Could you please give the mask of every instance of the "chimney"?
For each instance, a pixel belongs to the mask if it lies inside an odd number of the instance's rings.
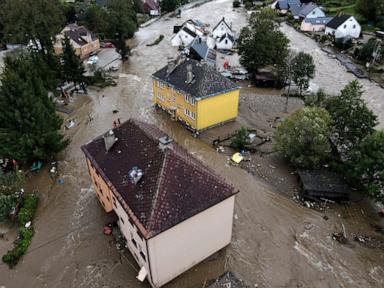
[[[186,68],[187,69],[186,82],[187,84],[191,84],[193,80],[194,76],[192,70],[192,65],[190,64],[188,64]]]
[[[166,71],[168,76],[173,72],[176,67],[176,66],[175,62],[173,58],[169,57],[168,60],[168,62],[167,71]]]
[[[128,175],[131,182],[136,185],[140,180],[143,176],[144,175],[142,170],[139,167],[135,166],[129,171]]]
[[[172,148],[172,145],[173,139],[171,138],[167,135],[164,136],[159,138],[159,148],[163,150],[163,151],[167,148]]]
[[[117,142],[118,138],[115,137],[113,130],[110,130],[103,136],[106,152],[110,151],[110,150],[115,143]]]

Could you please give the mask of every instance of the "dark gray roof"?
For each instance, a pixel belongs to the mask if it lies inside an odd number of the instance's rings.
[[[332,17],[320,17],[316,18],[306,18],[303,20],[307,23],[316,24],[326,24],[334,18]]]
[[[222,36],[219,40],[219,43],[223,41],[224,39],[229,38],[233,43],[234,41],[234,37],[231,35],[227,33],[226,33],[223,35]]]
[[[174,88],[197,98],[199,97],[203,98],[238,89],[241,87],[229,80],[216,71],[216,70],[205,64],[202,64],[195,60],[187,59],[178,64],[171,74],[167,76],[167,65],[153,74],[151,77],[164,81]],[[188,64],[192,66],[192,71],[194,78],[191,84],[186,83],[187,69]]]
[[[183,30],[187,33],[193,37],[196,37],[197,36],[195,32],[194,32],[188,28],[187,27],[183,27],[182,30]]]
[[[290,8],[289,8],[293,16],[298,16],[300,12],[301,8],[301,4],[294,4],[290,5]]]
[[[342,176],[327,170],[299,170],[298,173],[303,185],[304,190],[312,191],[329,192],[338,192],[345,193],[350,192],[350,188],[345,181]]]
[[[281,0],[279,1],[278,2],[278,8],[281,9],[285,9],[287,10],[289,8],[288,3],[286,0]]]
[[[87,28],[83,26],[79,26],[76,24],[69,24],[68,27],[70,30],[64,32],[66,36],[67,36],[72,40],[81,46],[88,44],[88,43],[85,37],[88,35],[91,35],[92,42],[93,41],[97,39]]]
[[[213,31],[219,26],[222,21],[232,32],[232,29],[231,28],[225,20],[225,17],[223,17],[216,25],[212,30]]]
[[[331,28],[336,29],[351,17],[353,16],[347,14],[343,14],[341,15],[335,16],[326,26]]]
[[[192,49],[201,57],[199,58],[205,59],[207,55],[209,48],[206,43],[206,42],[201,40],[201,38],[196,38],[193,42],[190,49]]]
[[[299,14],[300,14],[301,17],[305,17],[309,14],[316,8],[318,7],[318,6],[312,3],[308,3],[308,4],[302,6]]]

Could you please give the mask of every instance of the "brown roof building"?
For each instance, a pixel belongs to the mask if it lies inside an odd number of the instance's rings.
[[[154,126],[135,120],[128,120],[118,127],[95,139],[82,147],[88,162],[89,171],[99,199],[106,211],[114,211],[119,218],[119,227],[139,265],[153,287],[160,287],[197,263],[229,244],[231,237],[234,198],[235,190],[221,178],[169,138],[166,134]],[[185,248],[195,252],[185,257]],[[208,237],[204,244],[199,239]]]

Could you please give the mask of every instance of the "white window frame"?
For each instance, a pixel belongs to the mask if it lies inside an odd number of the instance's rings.
[[[196,115],[195,112],[193,112],[189,110],[186,108],[184,108],[184,114],[190,118],[194,120],[196,119]]]

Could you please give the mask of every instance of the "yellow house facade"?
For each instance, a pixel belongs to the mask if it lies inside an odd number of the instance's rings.
[[[153,100],[155,104],[168,112],[173,119],[181,121],[185,124],[193,131],[198,133],[211,127],[236,119],[238,112],[238,105],[239,101],[240,87],[217,72],[209,66],[194,60],[189,59],[177,64],[170,63],[152,75],[153,81]]]

